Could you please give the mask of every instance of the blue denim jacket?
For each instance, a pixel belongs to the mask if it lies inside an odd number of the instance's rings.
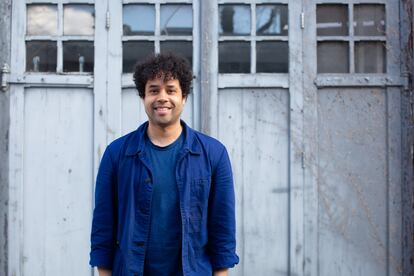
[[[235,202],[232,172],[228,154],[224,146],[215,139],[193,130],[182,122],[185,133],[184,145],[178,156],[176,171],[176,178],[179,192],[182,227],[182,264],[184,275],[210,276],[215,269],[233,267],[239,260],[235,252]],[[90,262],[92,266],[111,268],[114,275],[142,275],[147,241],[149,232],[152,191],[151,164],[144,150],[144,140],[148,121],[136,130],[112,142],[107,148],[102,158],[97,177],[95,196],[95,206],[92,225]]]

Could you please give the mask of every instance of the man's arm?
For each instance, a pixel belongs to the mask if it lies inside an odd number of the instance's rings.
[[[112,271],[108,269],[104,268],[99,268],[98,266],[98,270],[99,276],[112,276]]]
[[[104,268],[111,269],[113,264],[113,259],[115,247],[116,211],[116,172],[109,148],[107,148],[104,153],[99,168],[96,182],[95,195],[95,206],[93,214],[91,237],[91,242],[90,265]]]
[[[228,276],[228,269],[222,269],[214,271],[214,276]]]
[[[226,268],[232,267],[238,263],[239,259],[235,252],[236,248],[235,227],[236,229],[235,216],[235,199],[233,179],[230,160],[224,145],[218,158],[214,160],[215,166],[213,170],[208,210],[208,250],[213,270],[218,270],[217,273],[226,273],[214,275],[227,275]]]

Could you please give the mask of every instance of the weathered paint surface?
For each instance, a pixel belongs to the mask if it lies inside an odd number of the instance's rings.
[[[402,96],[402,109],[403,123],[402,136],[403,156],[402,160],[403,176],[402,185],[403,217],[403,270],[410,275],[414,275],[414,111],[414,46],[414,0],[403,0],[400,2],[401,18],[400,24],[401,40],[401,49],[403,57],[401,64],[402,70],[408,78],[408,84]]]
[[[7,232],[8,224],[8,196],[9,190],[8,183],[8,169],[9,165],[8,158],[8,142],[9,120],[9,98],[8,93],[0,91],[0,275],[7,275],[7,266],[8,256],[7,251],[8,230]],[[10,65],[10,39],[11,17],[11,0],[5,0],[0,2],[0,14],[2,15],[0,18],[0,68],[6,63]],[[0,80],[1,78],[1,72],[0,74]]]
[[[93,149],[93,103],[92,90],[84,89],[59,89],[41,88],[25,90],[24,130],[24,150],[23,213],[23,265],[22,274],[27,275],[61,275],[63,271],[67,275],[87,275],[91,272],[88,265],[89,239],[91,220],[93,165],[92,153]]]
[[[318,77],[316,73],[315,5],[326,1],[289,2],[289,38],[290,56],[289,75],[217,75],[217,5],[226,1],[214,1],[194,1],[194,5],[201,8],[200,21],[194,24],[195,43],[194,58],[196,76],[193,95],[188,99],[183,118],[191,126],[197,126],[222,140],[228,149],[233,163],[237,200],[237,222],[238,252],[242,261],[230,274],[239,275],[401,275],[401,268],[413,267],[409,260],[402,265],[401,216],[401,152],[410,150],[412,130],[401,130],[401,112],[405,98],[401,96],[401,82],[399,70],[398,30],[391,33],[389,79],[383,76],[372,78],[364,85],[365,76],[357,77],[351,74],[344,78]],[[121,76],[122,52],[122,3],[114,1],[96,1],[95,49],[96,53],[94,82],[89,76],[72,76],[34,75],[18,80],[24,72],[24,21],[23,2],[15,1],[16,13],[13,54],[15,81],[9,96],[0,93],[0,155],[6,153],[8,128],[7,118],[3,112],[12,114],[10,130],[12,138],[10,161],[0,163],[0,185],[5,183],[8,163],[12,166],[10,186],[0,186],[0,204],[4,203],[10,193],[12,202],[9,226],[3,216],[7,211],[0,207],[0,269],[0,274],[35,275],[62,275],[64,270],[69,275],[91,275],[87,265],[94,178],[105,145],[120,135],[133,130],[147,118],[141,102],[127,75]],[[393,3],[387,19],[387,25],[397,24],[398,12]],[[412,216],[412,197],[403,194],[406,201],[404,218]],[[1,19],[0,34],[10,35],[6,16]],[[10,51],[7,44],[0,49],[0,61],[6,58]],[[305,13],[305,28],[301,31],[298,18],[303,9]],[[405,191],[411,191],[412,171],[404,182]],[[109,31],[105,26],[107,6],[111,12]],[[9,236],[9,260],[7,260],[4,234]],[[9,9],[10,0],[1,3],[0,12]],[[412,170],[412,159],[407,153],[404,158]],[[412,220],[407,219],[404,226],[412,230]],[[409,258],[411,250],[406,247],[403,254]],[[401,131],[403,136],[405,149],[401,149]],[[404,238],[412,238],[406,230]],[[24,87],[25,83],[39,88]],[[379,0],[390,4],[394,1]]]
[[[287,90],[263,89],[219,90],[218,134],[219,138],[226,146],[230,154],[235,178],[237,221],[237,250],[240,257],[240,264],[232,271],[232,275],[253,275],[257,273],[261,275],[286,275],[288,271],[289,215],[289,207],[288,202],[289,190],[299,187],[290,187],[288,179],[289,153],[288,131],[289,127],[288,120],[289,115],[288,104],[289,100]]]
[[[318,92],[318,127],[319,161],[318,170],[319,212],[318,243],[320,255],[319,259],[320,275],[390,275],[386,272],[390,269],[391,275],[398,275],[402,272],[400,252],[389,249],[391,245],[400,248],[401,244],[393,244],[388,239],[401,243],[401,220],[394,225],[389,225],[391,217],[401,218],[400,210],[390,204],[390,190],[399,188],[400,179],[392,179],[397,182],[391,183],[389,178],[393,171],[399,171],[400,165],[391,155],[397,155],[397,161],[400,157],[400,152],[390,152],[390,147],[399,147],[400,131],[397,130],[401,124],[400,118],[392,118],[396,115],[387,109],[391,100],[383,89],[333,90],[324,89]],[[397,197],[392,200],[396,206],[401,205],[401,199]],[[390,140],[399,145],[389,145]],[[393,132],[387,131],[392,126]],[[390,126],[391,121],[396,125]]]

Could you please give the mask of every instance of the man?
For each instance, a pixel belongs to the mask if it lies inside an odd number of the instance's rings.
[[[99,275],[169,275],[199,276],[208,275],[227,275],[228,269],[238,263],[238,258],[235,252],[235,205],[233,181],[230,162],[225,147],[215,139],[195,131],[186,125],[180,118],[190,90],[192,74],[188,64],[185,60],[172,54],[154,56],[135,67],[134,80],[149,120],[136,130],[114,141],[107,148],[102,158],[96,182],[95,203],[92,226],[90,264],[98,267]]]

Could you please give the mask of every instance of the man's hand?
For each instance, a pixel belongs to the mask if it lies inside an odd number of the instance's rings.
[[[214,276],[227,276],[228,274],[228,269],[222,269],[214,271]]]
[[[98,270],[99,276],[110,276],[112,275],[112,271],[108,269],[104,268],[98,268]]]

